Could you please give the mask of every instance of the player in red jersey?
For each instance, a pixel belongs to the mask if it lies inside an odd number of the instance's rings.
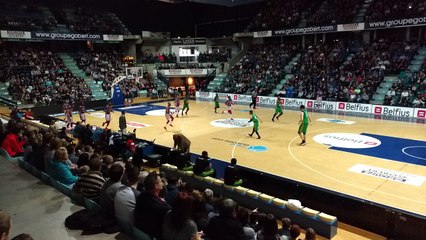
[[[179,117],[180,107],[180,100],[177,95],[174,101],[175,109],[176,117]]]
[[[171,126],[172,127],[173,127],[172,123],[174,119],[173,115],[170,108],[171,107],[171,103],[169,101],[165,110],[165,117],[167,121],[165,126],[164,127],[165,130],[167,130],[167,125]]]
[[[106,120],[102,125],[103,127],[105,124],[107,129],[109,125],[111,120],[111,113],[115,111],[112,110],[112,104],[109,102],[106,107],[105,112],[105,120]]]
[[[231,98],[231,96],[228,96],[228,98],[225,103],[225,104],[227,107],[227,113],[231,115],[231,120],[233,120],[232,115],[232,105],[234,104]],[[226,111],[222,111],[222,115],[224,112]]]
[[[85,107],[83,103],[81,101],[79,108],[79,113],[80,119],[82,124],[86,123],[86,115],[84,115],[88,112],[85,109]]]

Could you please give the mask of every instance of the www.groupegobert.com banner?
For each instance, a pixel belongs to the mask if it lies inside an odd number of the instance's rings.
[[[64,33],[36,32],[32,32],[31,34],[31,38],[35,39],[48,40],[103,40],[102,35],[100,34],[88,34],[82,33],[84,34],[78,33]]]

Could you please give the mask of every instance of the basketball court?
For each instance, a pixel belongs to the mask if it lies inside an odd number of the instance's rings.
[[[238,158],[238,164],[261,171],[310,184],[360,198],[423,215],[426,215],[426,124],[416,123],[311,112],[312,124],[308,127],[307,145],[299,146],[300,139],[297,133],[299,117],[299,111],[284,109],[284,114],[278,121],[272,122],[273,108],[259,108],[254,111],[261,120],[259,132],[262,138],[249,137],[252,128],[249,122],[248,105],[234,105],[233,121],[228,114],[220,114],[225,108],[224,104],[215,114],[212,102],[190,101],[190,110],[188,114],[175,119],[172,127],[168,126],[168,131],[164,130],[165,123],[164,110],[167,102],[153,103],[143,103],[139,105],[114,109],[110,128],[118,131],[118,119],[123,109],[126,113],[128,132],[137,129],[137,137],[154,141],[158,144],[173,147],[172,134],[180,132],[192,141],[191,152],[201,154],[205,149],[214,158],[228,162],[233,157]],[[87,116],[88,123],[101,127],[104,118],[104,111],[96,111]],[[74,121],[78,121],[78,115],[74,114]]]

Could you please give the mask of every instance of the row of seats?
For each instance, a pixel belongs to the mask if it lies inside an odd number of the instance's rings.
[[[209,176],[205,177],[194,175],[195,174],[191,171],[178,170],[177,166],[169,164],[163,164],[160,169],[168,175],[172,175],[176,174],[185,181],[190,182],[192,178],[199,183],[206,183],[206,187],[210,188],[214,191],[221,192],[223,196],[228,197],[227,190],[229,194],[233,192],[252,199],[254,199],[256,203],[256,207],[265,204],[271,206],[276,209],[286,210],[290,211],[294,214],[301,216],[309,221],[320,221],[330,226],[336,225],[337,221],[337,217],[303,206],[278,198],[241,186],[231,186],[227,185],[221,180]]]
[[[60,192],[67,196],[74,202],[82,206],[91,211],[97,211],[101,209],[100,205],[94,201],[88,198],[84,197],[80,194],[75,192],[67,186],[52,178],[47,174],[39,170],[35,167],[19,158],[18,161],[18,165],[23,169],[42,181],[46,184],[51,186]],[[148,235],[139,229],[133,226],[123,227],[122,228],[127,230],[126,234],[133,237],[133,239],[138,240],[152,240],[152,238]]]

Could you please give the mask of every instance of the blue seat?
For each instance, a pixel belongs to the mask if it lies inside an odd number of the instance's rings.
[[[44,183],[49,184],[50,184],[50,179],[51,177],[47,174],[45,172],[41,172],[41,179]]]
[[[152,238],[147,234],[142,231],[136,227],[134,226],[132,226],[133,239],[138,240],[152,240]]]
[[[84,198],[84,207],[85,205],[86,209],[96,211],[101,209],[100,205],[94,201],[88,198]]]
[[[35,167],[31,165],[32,167],[32,174],[36,177],[40,179],[41,177],[41,171]]]
[[[23,160],[23,157],[22,156],[18,157],[11,157],[7,152],[7,151],[1,148],[0,149],[0,155],[4,156],[6,159],[11,161],[14,160]]]

